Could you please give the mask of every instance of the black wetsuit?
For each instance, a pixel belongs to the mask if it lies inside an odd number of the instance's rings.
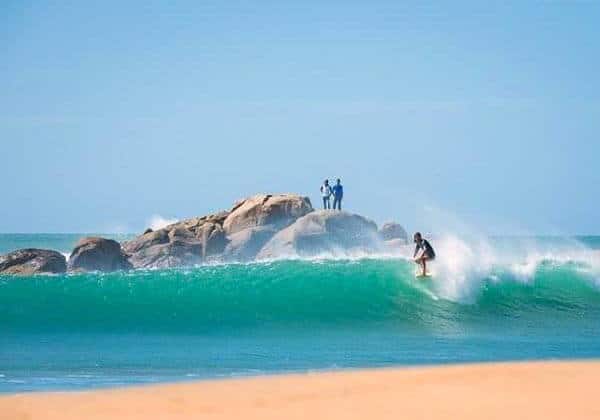
[[[435,257],[435,252],[433,248],[429,242],[425,239],[422,239],[421,243],[419,245],[417,242],[414,254],[415,258],[416,256],[420,250],[423,250],[423,255],[427,256],[429,260],[433,260]]]

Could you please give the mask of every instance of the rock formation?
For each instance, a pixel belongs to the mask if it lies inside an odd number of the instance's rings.
[[[298,218],[305,215],[313,210],[310,200],[306,197],[302,197],[294,194],[282,194],[278,195],[257,195],[241,201],[235,204],[223,225],[223,227],[229,236],[230,235],[248,228],[253,228],[259,226],[269,226],[275,229],[280,229],[290,224]]]
[[[97,237],[87,237],[80,240],[69,257],[68,266],[68,271],[109,271],[124,270],[132,268],[126,256],[123,252],[119,243],[113,240]]]
[[[132,268],[156,268],[187,267],[209,262],[240,262],[264,259],[293,257],[365,255],[382,251],[395,252],[408,241],[406,232],[398,223],[387,223],[379,230],[374,222],[359,215],[332,210],[314,211],[309,198],[294,194],[260,194],[239,201],[229,210],[205,216],[186,219],[156,230],[148,229],[141,235],[122,244],[110,239],[92,237],[81,239],[71,254],[67,265],[59,252],[30,249],[16,251],[0,258],[0,273],[19,274],[31,274],[41,272],[59,273],[68,271],[105,271],[126,270]]]
[[[228,243],[223,256],[223,260],[244,261],[253,260],[267,242],[279,231],[313,210],[309,198],[291,194],[282,194],[280,195],[258,195],[236,203],[225,221],[223,226],[228,236]]]
[[[66,260],[64,256],[58,252],[50,250],[38,249],[21,249],[2,256],[0,256],[0,274],[21,275],[28,275],[44,273],[64,273],[66,270]]]
[[[336,255],[346,255],[350,253],[371,252],[377,251],[381,244],[375,223],[361,216],[342,211],[322,210],[310,213],[300,218],[290,226],[277,233],[263,248],[257,256],[260,259],[301,256]]]
[[[123,248],[128,255],[130,263],[136,268],[145,268],[149,267],[160,268],[183,266],[188,266],[201,263],[208,257],[222,253],[226,243],[225,236],[222,225],[229,212],[223,212],[217,214],[184,220],[154,231],[146,233],[130,241],[124,243]]]
[[[237,202],[231,210],[203,217],[184,220],[155,231],[147,233],[124,244],[124,250],[129,256],[129,260],[134,267],[167,267],[188,266],[210,261],[225,261],[229,260],[244,261],[253,259],[265,243],[282,228],[292,223],[298,218],[313,210],[309,199],[293,194],[279,194],[277,195],[259,195]]]

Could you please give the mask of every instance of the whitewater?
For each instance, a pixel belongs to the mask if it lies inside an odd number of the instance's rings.
[[[453,234],[432,238],[438,257],[431,267],[433,278],[423,280],[416,279],[411,247],[400,247],[396,252],[379,255],[332,253],[309,259],[287,259],[240,264],[219,264],[173,269],[0,278],[0,392],[88,388],[193,379],[318,370],[479,361],[600,357],[600,237],[534,237],[464,238]],[[68,250],[77,239],[77,235],[0,235],[0,252],[24,246],[40,246]]]

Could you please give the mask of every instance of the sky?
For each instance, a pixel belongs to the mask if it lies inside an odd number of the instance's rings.
[[[359,1],[104,1],[100,2],[3,0],[0,5],[0,176],[3,186],[0,201],[0,232],[138,232],[158,218],[175,219],[201,215],[230,207],[235,200],[257,193],[294,192],[309,196],[315,207],[319,205],[319,187],[324,178],[341,178],[345,189],[344,208],[381,222],[394,219],[410,230],[438,232],[459,227],[489,234],[600,234],[600,169],[600,1],[437,2]]]

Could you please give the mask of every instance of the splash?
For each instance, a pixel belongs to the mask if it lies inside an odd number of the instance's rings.
[[[573,239],[567,238],[538,238],[532,237],[510,238],[491,238],[478,237],[465,239],[454,235],[444,235],[435,239],[437,258],[431,265],[431,270],[439,280],[436,284],[436,290],[442,296],[450,300],[468,303],[474,303],[482,288],[489,284],[505,281],[517,282],[531,285],[535,281],[541,266],[557,268],[568,267],[579,277],[598,285],[600,271],[600,253]]]
[[[153,215],[148,221],[147,223],[149,227],[153,230],[158,230],[163,228],[169,225],[176,223],[178,220],[174,218],[165,218],[159,215]]]

